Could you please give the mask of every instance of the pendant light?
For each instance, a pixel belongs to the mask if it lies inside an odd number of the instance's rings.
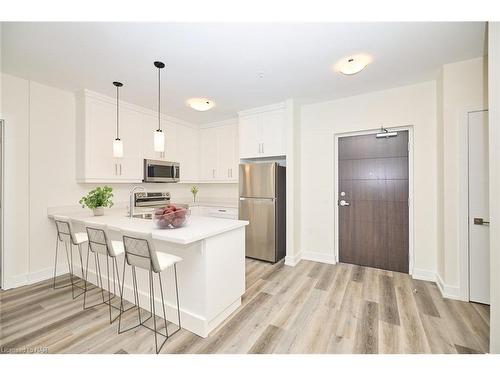
[[[124,85],[120,82],[116,82],[117,81],[113,82],[113,84],[116,88],[116,121],[116,138],[113,142],[113,156],[117,158],[119,158],[123,157],[123,143],[121,139],[119,137],[119,88],[123,86]]]
[[[161,114],[160,110],[161,96],[161,81],[160,72],[165,66],[164,62],[156,61],[155,60],[154,65],[158,70],[158,128],[154,134],[154,151],[159,152],[165,152],[165,139],[164,134],[161,128]]]

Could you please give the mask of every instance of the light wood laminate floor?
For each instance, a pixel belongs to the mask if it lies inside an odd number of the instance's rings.
[[[242,300],[242,306],[207,338],[203,339],[183,329],[166,343],[161,353],[485,353],[489,348],[489,310],[487,306],[442,298],[435,283],[415,280],[404,274],[345,264],[329,265],[302,260],[296,267],[283,266],[283,261],[274,265],[246,259],[246,291]],[[117,335],[117,324],[110,325],[107,305],[83,311],[81,297],[72,301],[70,289],[53,290],[50,280],[36,284],[7,291],[0,291],[0,348],[4,352],[17,348],[23,349],[46,348],[47,353],[154,353],[154,337],[151,331],[140,327],[123,334]],[[137,313],[130,311],[124,315],[124,324],[134,325]],[[91,294],[95,302],[100,295],[96,287]]]

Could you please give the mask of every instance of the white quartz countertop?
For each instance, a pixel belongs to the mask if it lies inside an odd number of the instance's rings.
[[[172,202],[174,204],[184,204],[190,207],[195,207],[200,206],[211,207],[234,208],[238,208],[238,200],[204,200],[193,202],[192,200],[180,199],[173,199]]]
[[[188,244],[248,225],[248,221],[217,218],[191,215],[184,227],[172,229],[157,229],[155,225],[151,219],[128,218],[124,212],[110,212],[103,216],[93,216],[91,210],[81,210],[83,211],[71,212],[61,212],[60,215],[67,216],[76,222],[85,225],[95,223],[108,225],[109,229],[117,231],[126,230],[149,233],[152,233],[154,240],[170,242],[180,244]],[[52,211],[47,215],[52,219],[54,215],[58,215],[58,212]]]

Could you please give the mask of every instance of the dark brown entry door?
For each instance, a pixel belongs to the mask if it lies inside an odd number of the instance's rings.
[[[407,273],[409,268],[408,201],[408,131],[399,131],[395,137],[385,138],[376,138],[375,134],[339,138],[338,152],[339,180],[339,253],[341,262],[349,263]]]

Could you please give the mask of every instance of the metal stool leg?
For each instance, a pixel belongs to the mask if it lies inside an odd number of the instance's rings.
[[[180,330],[181,328],[180,308],[179,300],[178,283],[177,272],[176,268],[176,264],[174,264],[175,285],[176,293],[177,306],[178,314],[178,329],[176,332]]]
[[[121,289],[119,286],[120,292],[120,310],[119,315],[118,332],[119,334],[122,333],[121,328],[121,320],[123,312],[123,295],[125,276],[125,270],[126,262],[124,258],[123,267],[122,282]]]
[[[95,259],[96,263],[96,268],[98,275],[98,282],[100,285],[101,291],[102,301],[105,302],[104,290],[103,289],[102,276],[100,266],[99,258],[98,254],[94,252]]]
[[[87,286],[88,270],[88,266],[90,254],[90,245],[88,248],[87,254],[86,265],[86,269],[84,277],[84,291],[83,306],[84,311],[86,308],[86,300]]]
[[[162,302],[163,315],[165,327],[166,336],[167,338],[169,337],[168,328],[168,323],[167,318],[164,301],[163,289],[161,277],[161,276],[160,272],[158,275],[160,291]]]
[[[73,274],[72,259],[72,253],[70,250],[68,254],[68,246],[67,242],[64,242],[65,246],[65,250],[67,258],[69,271],[70,276],[70,280],[72,291],[72,298],[75,299],[74,290]]]

